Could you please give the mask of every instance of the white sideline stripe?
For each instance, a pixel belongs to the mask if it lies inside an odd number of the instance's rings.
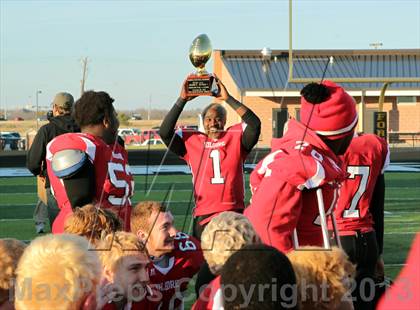
[[[390,267],[402,267],[406,265],[407,264],[385,264],[385,266]]]

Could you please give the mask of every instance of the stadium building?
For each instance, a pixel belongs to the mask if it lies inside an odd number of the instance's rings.
[[[356,100],[359,113],[359,131],[370,133],[375,131],[374,112],[379,110],[379,95],[384,91],[382,111],[387,112],[386,133],[390,144],[418,145],[420,141],[420,49],[390,50],[293,50],[293,79],[307,79],[305,82],[288,82],[289,70],[289,50],[271,50],[266,48],[262,50],[215,50],[214,55],[214,71],[224,82],[228,90],[232,95],[253,110],[262,119],[262,130],[258,147],[270,146],[271,137],[281,137],[283,133],[283,126],[288,117],[299,118],[299,91],[310,80],[319,82],[325,70],[325,79],[336,81],[346,89]],[[343,82],[349,78],[362,78],[379,79],[375,82]],[[236,113],[228,113],[228,125],[238,122],[239,118]],[[383,84],[388,78],[391,82],[386,85]]]

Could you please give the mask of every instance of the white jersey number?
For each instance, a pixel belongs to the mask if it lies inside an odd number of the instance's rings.
[[[182,232],[177,232],[177,233],[174,239],[177,240],[182,240],[185,242],[179,242],[178,245],[179,249],[184,252],[185,251],[193,251],[197,249],[197,248],[193,241],[189,240],[185,240],[185,239],[189,239],[189,236],[186,234]]]
[[[360,218],[359,210],[357,209],[359,201],[362,196],[366,190],[368,180],[370,171],[370,166],[347,166],[347,172],[350,173],[349,179],[354,179],[358,175],[362,176],[357,190],[352,199],[350,207],[343,212],[343,218]]]
[[[124,206],[131,195],[130,191],[130,187],[126,180],[120,179],[117,178],[116,172],[122,172],[128,174],[130,174],[128,164],[125,168],[121,163],[108,162],[108,170],[110,182],[118,189],[124,189],[124,194],[121,198],[114,195],[109,195],[108,200],[112,205],[117,206]]]
[[[219,150],[215,149],[211,151],[209,155],[212,160],[213,169],[213,173],[214,177],[211,178],[211,184],[224,184],[225,180],[224,179],[221,175],[221,165],[220,154]]]

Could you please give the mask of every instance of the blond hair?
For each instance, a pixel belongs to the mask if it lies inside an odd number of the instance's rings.
[[[288,253],[287,255],[292,263],[296,275],[298,287],[298,298],[301,303],[300,309],[335,309],[340,303],[344,295],[347,294],[350,287],[350,280],[354,275],[355,269],[354,265],[350,262],[346,253],[338,247],[334,247],[330,250],[316,247],[303,247],[301,250]],[[327,293],[323,295],[323,287],[326,287]]]
[[[97,249],[99,250],[99,254],[102,264],[103,268],[113,271],[117,270],[118,263],[120,263],[122,257],[133,255],[137,253],[142,253],[148,256],[147,252],[143,243],[139,240],[135,234],[121,231],[110,234],[104,237],[97,245]]]
[[[96,244],[102,236],[122,229],[122,225],[120,219],[110,210],[99,208],[91,204],[89,204],[80,208],[76,208],[70,216],[66,220],[64,226],[64,232],[74,234],[87,238],[92,244]]]
[[[157,212],[157,217],[160,212],[166,212],[166,206],[159,202],[155,201],[144,201],[139,203],[133,208],[132,207],[130,222],[131,232],[136,234],[140,229],[144,232],[150,232],[152,223],[156,219],[152,219],[153,212]]]
[[[203,231],[201,238],[201,244],[204,256],[212,273],[218,274],[229,257],[244,246],[250,244],[260,243],[260,240],[255,231],[252,225],[244,215],[234,212],[228,211],[219,214],[210,221]]]
[[[17,265],[20,258],[24,251],[26,244],[16,239],[8,238],[0,239],[0,305],[7,300],[9,296],[9,291],[12,287],[11,280],[15,278],[15,274]]]
[[[94,292],[101,275],[101,267],[99,259],[95,251],[88,251],[89,243],[85,238],[75,235],[68,234],[52,235],[48,235],[36,238],[27,248],[21,258],[17,270],[17,278],[15,296],[15,305],[17,310],[34,309],[79,309],[82,303],[91,292]]]

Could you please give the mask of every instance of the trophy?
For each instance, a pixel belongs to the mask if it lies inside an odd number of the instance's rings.
[[[201,34],[195,38],[192,43],[189,52],[189,57],[191,62],[197,71],[191,74],[187,77],[186,92],[186,96],[212,96],[217,89],[215,90],[214,80],[214,76],[210,74],[205,70],[205,66],[206,62],[210,59],[212,52],[212,48],[210,40],[206,34]]]

